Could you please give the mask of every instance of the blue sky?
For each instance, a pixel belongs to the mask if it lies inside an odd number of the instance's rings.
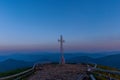
[[[120,1],[118,0],[0,0],[0,50],[22,50],[27,49],[25,50],[30,50],[53,51],[57,51],[59,46],[57,40],[61,34],[63,35],[66,41],[64,46],[66,51],[110,51],[120,50]]]

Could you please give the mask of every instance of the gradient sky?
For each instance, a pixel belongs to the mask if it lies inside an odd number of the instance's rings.
[[[120,0],[0,0],[0,50],[31,50],[52,51],[57,51],[59,46],[57,40],[61,34],[63,35],[65,40],[66,40],[65,45],[65,51],[113,51],[120,50]]]

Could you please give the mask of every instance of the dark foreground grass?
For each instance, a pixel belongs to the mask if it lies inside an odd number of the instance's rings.
[[[10,71],[0,73],[0,77],[3,77],[12,75],[22,72],[31,68],[32,67],[28,67],[26,68],[22,68]]]

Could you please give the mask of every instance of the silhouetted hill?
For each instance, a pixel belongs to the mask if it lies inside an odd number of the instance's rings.
[[[120,68],[120,63],[119,65],[120,61],[120,54],[114,54],[116,55],[111,55],[99,58],[93,58],[86,56],[75,57],[68,60],[66,61],[68,62],[81,63],[81,62],[90,63],[96,63],[102,65],[113,67],[118,68]]]
[[[45,61],[50,62],[59,62],[60,60],[60,54],[58,53],[42,53],[40,54],[14,54],[6,56],[4,56],[4,60],[5,58],[6,60],[0,62],[0,72],[11,70],[17,69],[19,68],[28,67],[33,65],[33,63],[38,62],[47,62]],[[94,57],[92,56],[97,56],[97,54],[98,53],[94,54],[80,53],[69,53],[65,54],[65,58],[66,62],[77,63],[85,62],[86,63],[95,63],[108,66],[120,68],[120,63],[119,65],[120,58],[120,54],[118,54],[106,56],[105,55],[108,55],[108,51],[104,56],[104,54],[100,54],[100,52],[98,55],[101,55],[101,57]],[[114,54],[114,52],[111,52],[111,54]],[[2,57],[1,55],[1,59],[3,59]],[[118,52],[117,52],[115,53],[120,53]]]
[[[88,63],[95,61],[93,60],[95,59],[87,56],[86,56],[78,56],[80,57],[76,57],[66,60],[69,64],[70,62],[75,63],[83,63],[81,62],[85,63],[83,62]]]
[[[19,60],[9,59],[6,60],[2,62],[0,62],[0,72],[3,72],[17,69],[22,68],[29,67],[33,65],[33,63],[31,62],[27,62]]]
[[[1,55],[0,57],[0,61],[3,61],[10,58],[11,59],[19,60],[28,61],[36,61],[41,59],[42,60],[46,59],[54,61],[59,61],[60,57],[60,53],[55,53],[41,52],[14,52],[16,53],[10,52],[0,52],[0,54],[7,54],[5,55]],[[74,52],[76,53],[66,53],[64,54],[66,59],[75,58],[73,57],[82,56],[88,56],[94,58],[98,58],[103,57],[108,55],[120,53],[120,52],[107,52],[93,53],[78,52]]]
[[[96,61],[93,62],[97,62],[96,63],[104,65],[113,67],[120,68],[120,54],[115,54],[117,55],[112,55],[100,58],[94,60]]]

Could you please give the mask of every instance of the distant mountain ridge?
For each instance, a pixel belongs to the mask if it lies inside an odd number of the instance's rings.
[[[3,72],[16,69],[21,68],[33,66],[34,63],[39,62],[50,62],[48,61],[53,62],[59,62],[60,60],[60,54],[56,53],[52,54],[48,53],[46,54],[36,54],[38,55],[34,54],[21,54],[17,55],[19,54],[10,55],[6,57],[5,56],[3,57],[7,60],[1,61],[0,62],[0,72]],[[71,63],[82,63],[80,62],[89,63],[95,63],[99,64],[113,67],[118,68],[120,68],[120,63],[119,65],[120,59],[120,54],[109,55],[105,56],[105,55],[101,57],[91,57],[92,55],[95,56],[98,54],[87,54],[81,53],[83,54],[78,53],[74,54],[75,53],[67,53],[69,54],[65,54],[65,58],[66,62]],[[100,54],[98,55],[102,55],[104,54]]]
[[[9,59],[6,60],[1,62],[0,63],[0,72],[10,71],[13,70],[23,68],[27,67],[25,68],[33,66],[33,63],[31,62],[27,62],[19,60]]]
[[[94,58],[93,58],[86,56],[78,56],[67,60],[66,61],[66,62],[71,63],[71,62],[74,63],[85,63],[88,62],[86,63],[90,62],[88,63],[93,62]]]
[[[94,63],[107,66],[118,68],[120,69],[120,63],[119,65],[120,61],[120,54],[114,54],[116,55],[111,55],[99,58],[93,58],[86,56],[75,57],[68,60],[66,61],[70,62],[79,63],[83,62],[88,63]]]
[[[120,68],[120,54],[114,54],[116,55],[111,55],[104,57],[96,59],[95,59],[94,63],[95,61],[96,63],[104,65],[113,67]]]
[[[55,60],[59,60],[60,58],[60,53],[56,53],[44,52],[10,52],[12,53],[8,52],[0,52],[0,54],[6,54],[4,55],[0,55],[0,61],[3,61],[9,59],[21,60],[26,61],[35,61],[41,59],[46,59],[44,58],[49,59],[53,59],[54,56]],[[64,54],[66,59],[67,59],[79,56],[88,56],[92,58],[98,58],[110,55],[115,54],[120,54],[120,51],[115,51],[111,52],[100,52],[92,53],[84,52],[66,53]]]

